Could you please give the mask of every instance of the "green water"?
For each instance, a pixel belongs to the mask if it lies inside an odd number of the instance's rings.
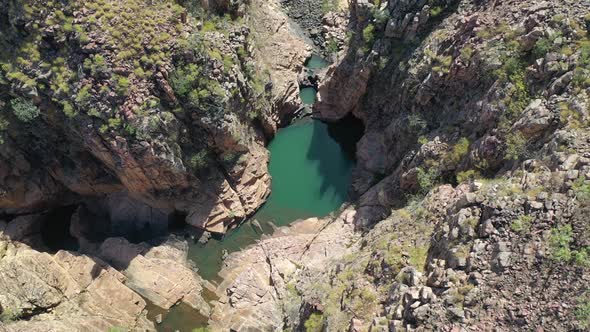
[[[199,270],[199,275],[205,279],[214,282],[220,281],[218,275],[223,263],[223,254],[237,251],[254,243],[263,233],[270,234],[274,231],[272,225],[285,226],[299,219],[325,216],[339,208],[347,200],[347,193],[351,180],[351,172],[354,165],[354,145],[362,133],[355,123],[343,123],[333,127],[319,121],[307,118],[279,131],[268,147],[270,154],[269,171],[272,177],[271,194],[265,204],[247,221],[227,234],[222,240],[212,238],[204,245],[189,241],[189,258]],[[171,331],[190,332],[193,328],[206,326],[206,319],[185,305],[174,306],[165,316],[163,323],[158,326],[158,331],[173,332]],[[304,104],[313,104],[317,95],[314,88],[305,88],[300,90]],[[313,55],[306,64],[310,69],[318,69],[326,66],[327,62],[321,58]]]
[[[165,316],[161,324],[157,325],[157,330],[161,332],[173,332],[178,331],[185,332],[191,332],[194,328],[207,326],[208,317],[202,315],[189,306],[182,303],[173,307],[167,312],[163,309],[146,300],[148,313],[148,319],[155,321],[155,317],[159,314]]]
[[[271,194],[266,203],[252,218],[237,229],[228,233],[222,241],[211,239],[206,245],[192,244],[189,251],[189,257],[199,269],[199,275],[208,280],[215,280],[221,267],[223,250],[230,252],[239,250],[255,242],[263,232],[272,233],[271,221],[276,226],[288,225],[295,220],[317,216],[324,216],[337,209],[346,199],[351,176],[351,171],[354,164],[353,157],[329,134],[328,125],[316,120],[305,119],[280,131],[268,147],[271,155],[269,166],[269,171],[272,176]],[[262,231],[250,221],[257,220],[262,227]]]
[[[315,54],[313,54],[306,62],[305,66],[309,69],[315,70],[324,68],[328,66],[329,64],[330,63],[321,57]]]
[[[305,67],[313,71],[324,68],[329,65],[328,61],[317,55],[313,54],[306,62]],[[300,97],[304,105],[311,105],[315,103],[316,99],[317,92],[315,88],[312,87],[300,88]]]
[[[354,130],[345,128],[331,129],[325,123],[307,118],[279,131],[275,138],[268,147],[271,154],[269,171],[272,176],[272,192],[265,205],[248,221],[230,232],[221,240],[211,239],[204,245],[189,241],[189,259],[194,262],[203,278],[215,282],[220,281],[217,275],[222,266],[222,258],[224,250],[230,253],[246,247],[259,239],[262,233],[272,233],[271,221],[276,226],[287,225],[298,219],[325,216],[340,207],[347,198],[347,192],[351,179],[351,172],[354,162],[352,155],[332,137],[339,137],[340,143],[349,137]],[[181,305],[173,307],[165,316],[163,323],[158,326],[158,331],[172,332],[177,330],[181,332],[189,332],[196,327],[204,326],[206,320],[200,315],[186,306]],[[257,220],[263,229],[254,225],[253,220]]]
[[[314,104],[316,100],[316,96],[317,92],[315,88],[311,87],[308,87],[300,89],[300,97],[303,103],[303,104],[310,105]]]

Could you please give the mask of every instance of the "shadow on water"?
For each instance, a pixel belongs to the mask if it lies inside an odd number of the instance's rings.
[[[148,313],[148,319],[156,322],[156,316],[161,315],[165,316],[165,320],[157,326],[159,332],[173,332],[177,331],[184,332],[190,332],[195,328],[202,326],[206,326],[208,321],[208,317],[202,315],[187,304],[181,303],[173,307],[168,311],[161,308],[146,300]],[[181,328],[181,326],[185,327],[187,328]]]
[[[356,144],[362,137],[364,133],[364,127],[363,122],[349,113],[347,116],[335,123],[328,124],[328,133],[339,145],[348,158],[352,160],[356,160]]]
[[[334,137],[344,136],[349,130],[331,132],[328,124],[307,118],[281,130],[268,147],[271,154],[269,171],[273,178],[271,195],[264,206],[249,220],[230,232],[222,239],[211,239],[205,244],[192,242],[190,246],[189,257],[199,269],[199,273],[205,280],[218,281],[217,274],[221,268],[224,254],[240,250],[255,242],[264,233],[272,233],[273,225],[284,226],[296,220],[312,217],[323,217],[337,209],[346,201],[354,160],[353,155],[354,147],[342,147]],[[356,143],[346,137],[339,142]]]

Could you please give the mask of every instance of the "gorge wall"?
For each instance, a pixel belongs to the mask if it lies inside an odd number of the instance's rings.
[[[119,327],[134,330],[155,330],[153,318],[147,319],[147,310],[155,305],[165,310],[181,302],[207,317],[210,308],[201,296],[206,285],[187,258],[188,247],[185,239],[156,237],[168,234],[168,224],[179,221],[221,235],[253,213],[266,199],[270,190],[267,143],[301,105],[296,78],[311,50],[295,32],[277,3],[264,1],[241,2],[109,1],[54,2],[5,0],[0,5],[0,197],[0,331],[103,331]],[[48,232],[62,232],[55,241],[47,241]],[[65,243],[72,235],[73,247]]]
[[[146,9],[135,2],[87,1],[62,7],[41,9],[41,1],[3,1],[0,14],[1,90],[0,201],[4,222],[0,222],[0,301],[3,323],[0,330],[33,331],[54,325],[56,330],[103,330],[115,326],[152,331],[155,325],[147,319],[147,300],[165,308],[181,301],[208,318],[211,331],[261,331],[546,330],[584,331],[590,326],[590,131],[590,3],[586,1],[449,0],[327,1],[295,0],[276,2],[203,1],[200,5],[229,15],[224,18],[208,15],[188,1],[181,7],[167,1],[154,1]],[[186,259],[186,241],[174,238],[132,243],[122,238],[93,241],[92,236],[125,228],[124,219],[161,226],[175,213],[189,223],[220,234],[252,212],[265,200],[269,189],[265,143],[299,106],[297,76],[312,47],[306,45],[300,33],[336,62],[320,74],[318,102],[313,106],[314,117],[333,122],[351,115],[363,121],[365,132],[357,147],[351,202],[327,218],[302,221],[227,257],[217,286],[200,279]],[[40,226],[47,221],[47,207],[76,205],[70,228],[86,255],[44,248]],[[205,288],[215,292],[219,300],[206,304],[202,295]],[[287,14],[301,25],[301,30],[291,27]],[[310,17],[305,17],[305,6],[315,6]]]
[[[590,326],[588,287],[590,283],[588,210],[590,188],[588,130],[590,110],[589,5],[587,1],[387,1],[352,0],[346,13],[349,31],[346,45],[336,50],[337,61],[324,73],[313,115],[332,122],[351,114],[365,122],[366,132],[357,146],[357,164],[352,192],[359,199],[327,219],[303,221],[228,258],[210,323],[214,330],[235,330],[376,331],[555,330],[582,331]],[[329,33],[331,19],[341,13],[326,13],[320,33]]]
[[[268,156],[264,146],[286,116],[299,106],[296,77],[308,53],[306,46],[291,33],[285,17],[271,3],[259,6],[256,13],[243,20],[245,3],[215,4],[216,10],[228,11],[236,20],[208,14],[192,3],[186,8],[162,0],[139,10],[139,2],[90,1],[70,5],[54,4],[50,9],[35,1],[4,1],[2,16],[2,73],[0,77],[2,117],[2,159],[0,208],[7,216],[42,211],[50,207],[85,202],[106,209],[111,219],[143,219],[140,211],[154,209],[165,221],[175,210],[185,213],[189,224],[222,234],[233,223],[244,219],[263,203],[269,192],[270,179],[266,167]],[[252,35],[266,35],[270,32],[282,45]],[[265,53],[273,49],[273,57],[255,61],[256,55]],[[126,211],[118,211],[122,205],[137,206]]]

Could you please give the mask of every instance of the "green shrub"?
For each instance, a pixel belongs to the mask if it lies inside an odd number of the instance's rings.
[[[447,159],[450,163],[454,164],[458,164],[469,151],[470,142],[467,138],[463,137],[454,145],[451,152],[447,155]]]
[[[440,6],[435,6],[430,9],[430,16],[432,17],[436,17],[440,15],[444,10],[444,7]]]
[[[222,56],[220,50],[215,48],[216,49],[212,49],[208,50],[208,54],[210,58],[218,60],[222,60],[223,57]]]
[[[0,322],[4,323],[8,323],[16,321],[20,318],[20,311],[9,308],[3,308],[1,313],[0,314]]]
[[[527,233],[529,232],[532,225],[531,224],[533,220],[533,217],[528,215],[522,215],[517,218],[517,219],[513,220],[510,226],[511,230],[517,233]]]
[[[138,78],[146,78],[147,76],[146,72],[145,72],[141,66],[139,66],[135,68],[133,74]]]
[[[207,152],[206,150],[202,150],[197,153],[193,154],[188,160],[188,164],[191,168],[195,170],[199,170],[204,168],[207,166],[208,162],[207,156]]]
[[[15,99],[11,100],[11,104],[14,115],[21,121],[26,123],[33,120],[39,116],[40,112],[37,106],[33,104],[30,100],[19,97]]]
[[[332,38],[330,38],[327,43],[326,47],[326,51],[330,54],[337,54],[339,50],[339,47],[337,42],[336,39]]]
[[[590,267],[590,247],[586,247],[573,252],[573,261],[576,265],[586,267]]]
[[[443,74],[448,74],[450,70],[450,67],[452,63],[453,59],[451,56],[443,56],[439,57],[436,57],[433,62],[432,70],[438,73]]]
[[[434,187],[437,181],[439,174],[437,168],[431,167],[427,172],[422,168],[417,168],[418,183],[420,187],[420,191],[425,194],[433,187]]]
[[[192,89],[195,84],[200,81],[201,69],[195,64],[191,64],[185,67],[180,66],[174,70],[171,76],[171,84],[176,94],[180,96],[187,96]]]
[[[321,332],[323,328],[324,322],[324,316],[318,313],[314,313],[310,315],[310,316],[305,322],[304,324],[306,332]]]
[[[100,54],[96,54],[84,60],[84,68],[85,68],[90,71],[93,76],[98,76],[107,73],[109,69],[105,58],[101,55]]]
[[[575,181],[572,187],[577,199],[582,202],[589,202],[590,200],[590,184],[586,183],[586,182],[583,176],[582,176]]]
[[[227,55],[224,55],[223,57],[223,61],[224,69],[227,71],[231,69],[234,65],[234,60],[231,56]]]
[[[339,9],[338,0],[322,0],[321,6],[322,10],[323,13],[325,14],[332,11],[336,11]]]
[[[588,126],[589,122],[584,120],[582,115],[573,108],[567,102],[563,102],[559,104],[560,114],[560,122],[563,124],[575,129],[580,129]]]
[[[558,262],[570,262],[572,259],[572,252],[569,245],[573,242],[573,233],[572,226],[568,224],[569,225],[559,226],[551,230],[551,235],[549,241],[550,251],[552,259]]]
[[[215,22],[211,21],[207,21],[203,23],[202,31],[205,32],[212,32],[217,30],[217,28]]]
[[[90,101],[91,95],[90,93],[91,85],[86,85],[81,88],[76,96],[75,100],[78,105],[83,106],[84,106]]]
[[[461,58],[465,61],[470,61],[475,51],[474,50],[473,46],[469,45],[467,45],[460,49]]]
[[[513,132],[508,134],[506,144],[505,156],[504,156],[506,160],[518,160],[522,157],[526,150],[527,142],[526,138],[519,132]]]
[[[119,118],[109,118],[108,120],[108,124],[109,128],[113,129],[117,129],[117,128],[121,127],[122,123],[121,119]]]
[[[590,86],[590,71],[583,68],[575,68],[574,72],[573,83],[575,87],[580,88],[584,88]]]
[[[63,109],[62,109],[64,114],[69,118],[72,118],[76,116],[77,114],[77,113],[71,103],[67,102],[63,102],[62,105]]]
[[[581,42],[580,48],[580,52],[579,65],[586,67],[590,66],[590,41],[583,41],[585,42]]]
[[[456,175],[457,183],[461,184],[467,181],[471,181],[476,179],[477,178],[481,177],[481,175],[475,170],[466,170],[468,171],[464,171],[460,172]]]
[[[377,24],[381,26],[386,23],[389,20],[390,14],[388,9],[382,10],[381,11],[377,5],[374,10],[373,15],[374,19]]]
[[[412,114],[408,116],[409,127],[415,132],[422,132],[428,125],[427,121],[423,119],[423,117],[419,114]]]
[[[478,31],[477,30],[476,36],[484,40],[487,40],[495,36],[495,33],[493,29],[489,27],[485,27]]]
[[[531,99],[524,77],[524,71],[520,71],[510,75],[509,78],[513,85],[509,92],[509,96],[505,100],[507,108],[507,116],[512,119],[516,117],[522,113],[526,108],[529,104]]]
[[[363,40],[365,44],[365,47],[367,50],[371,48],[374,42],[375,38],[375,27],[373,24],[369,24],[363,29],[362,34]]]
[[[547,38],[540,38],[535,44],[532,53],[535,58],[536,59],[540,58],[544,58],[546,54],[552,50],[553,44],[551,40]]]
[[[584,329],[590,328],[590,297],[587,296],[578,298],[578,304],[575,309],[574,313],[579,325]]]
[[[128,78],[123,76],[117,75],[114,78],[114,89],[116,93],[120,96],[124,96],[128,95],[130,86],[131,84]]]
[[[369,288],[363,288],[355,292],[353,290],[353,297],[351,303],[351,305],[354,311],[364,317],[371,315],[374,311],[377,300],[377,297],[374,291]]]

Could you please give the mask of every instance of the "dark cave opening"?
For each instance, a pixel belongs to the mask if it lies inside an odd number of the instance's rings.
[[[68,205],[70,206],[59,207],[52,209],[44,215],[44,219],[41,225],[41,238],[44,244],[51,251],[67,250],[76,251],[80,248],[77,239],[70,234],[70,225],[72,216],[78,207],[77,205]]]

